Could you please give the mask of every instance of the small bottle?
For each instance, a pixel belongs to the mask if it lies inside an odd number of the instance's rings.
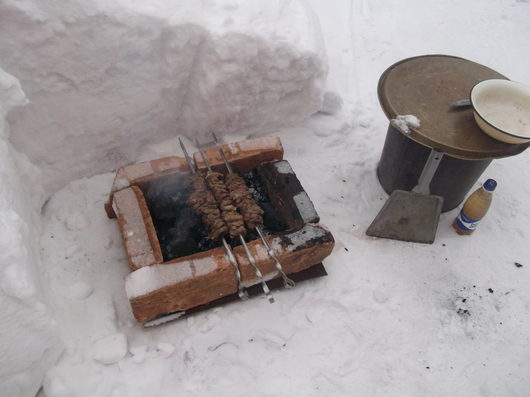
[[[496,181],[492,179],[488,179],[483,185],[469,196],[459,214],[453,223],[453,227],[458,234],[463,235],[471,235],[476,228],[478,223],[486,214],[491,204],[493,193],[497,185]]]

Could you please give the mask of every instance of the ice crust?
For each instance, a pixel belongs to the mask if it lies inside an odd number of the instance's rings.
[[[51,191],[66,184],[70,180],[110,170],[136,160],[139,151],[148,143],[153,144],[176,134],[204,136],[214,129],[219,135],[238,132],[267,134],[282,126],[300,121],[320,109],[323,83],[327,69],[319,26],[304,1],[249,2],[241,0],[231,1],[229,7],[222,1],[195,2],[191,1],[140,2],[120,1],[70,1],[67,5],[50,0],[25,0],[0,2],[0,37],[1,65],[20,80],[30,102],[25,108],[17,109],[10,116],[13,145],[41,167],[46,188]]]

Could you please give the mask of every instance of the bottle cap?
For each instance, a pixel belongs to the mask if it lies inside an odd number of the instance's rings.
[[[488,179],[483,185],[484,189],[491,192],[494,191],[497,186],[497,182],[493,179]]]

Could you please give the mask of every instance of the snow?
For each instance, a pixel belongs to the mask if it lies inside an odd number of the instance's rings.
[[[390,121],[392,125],[403,133],[408,134],[411,132],[411,128],[419,128],[421,124],[420,120],[417,116],[413,115],[398,115]]]
[[[332,115],[338,112],[342,107],[343,102],[341,97],[335,92],[326,91],[323,95],[322,105],[320,111],[320,113],[328,115]]]
[[[176,312],[147,322],[143,324],[146,327],[153,327],[158,326],[165,323],[173,321],[181,317],[186,313],[184,312]]]
[[[8,108],[27,102],[16,79],[0,71],[0,173],[3,185],[0,194],[0,302],[4,321],[0,327],[0,396],[33,396],[42,383],[45,397],[216,395],[265,395],[526,396],[530,387],[530,344],[527,331],[530,327],[530,272],[528,237],[530,183],[527,176],[530,160],[528,153],[492,162],[476,186],[490,177],[500,181],[491,209],[472,236],[458,236],[450,226],[459,209],[442,214],[435,243],[431,246],[366,237],[365,231],[387,198],[375,175],[388,123],[377,101],[377,80],[386,67],[404,58],[429,53],[453,54],[487,65],[514,80],[530,84],[529,2],[523,1],[469,3],[446,0],[437,2],[357,1],[310,1],[314,14],[304,2],[273,1],[265,5],[239,1],[177,2],[62,2],[8,1],[0,2],[0,66],[19,79],[31,103],[9,111],[10,141],[5,116]],[[336,239],[336,249],[324,263],[330,275],[273,293],[277,302],[271,306],[263,296],[230,304],[149,329],[134,322],[124,285],[129,272],[116,220],[108,220],[103,209],[117,167],[130,162],[181,154],[175,134],[205,134],[212,124],[225,143],[258,135],[280,135],[288,159],[320,215]],[[322,84],[325,65],[314,13],[320,21],[330,66],[325,88]],[[320,106],[320,94],[327,91],[341,97],[342,107],[330,106],[332,95]],[[66,219],[79,219],[77,212],[90,221],[68,229]],[[52,195],[40,214],[45,197],[39,189],[41,182]],[[191,73],[194,54],[200,54],[200,72]],[[78,246],[67,259],[64,253],[73,245]],[[301,121],[319,108],[325,111]]]
[[[92,350],[93,358],[100,363],[108,365],[113,364],[123,359],[127,352],[127,339],[125,335],[121,333],[114,333],[98,340],[93,344]],[[138,363],[138,359],[134,361]]]
[[[73,298],[81,300],[87,299],[92,293],[93,291],[93,286],[86,282],[82,281],[78,281],[70,287],[70,294]]]
[[[82,230],[88,226],[89,224],[89,219],[82,213],[78,211],[72,213],[66,218],[65,223],[66,226],[68,230]]]
[[[40,262],[38,248],[38,242],[41,224],[38,209],[42,204],[43,196],[36,179],[38,172],[23,155],[14,150],[8,140],[10,131],[5,118],[14,106],[26,105],[27,100],[17,80],[0,68],[0,178],[2,185],[0,192],[0,304],[3,324],[0,328],[0,395],[5,396],[32,395],[40,387],[45,371],[52,365],[59,355],[62,348],[56,321],[51,316],[47,303],[46,288],[39,271]]]
[[[170,285],[184,281],[193,277],[205,275],[214,271],[217,269],[217,264],[214,258],[210,257],[191,259],[185,262],[180,262],[169,264],[154,265],[143,267],[130,273],[127,277],[125,282],[125,286],[128,298],[131,299],[144,295],[150,292],[164,287]]]
[[[288,161],[281,161],[276,163],[275,163],[274,167],[277,169],[278,173],[283,174],[293,174],[294,172]]]
[[[52,192],[73,179],[107,171],[136,160],[146,144],[155,144],[175,135],[176,131],[191,137],[196,134],[206,136],[212,129],[219,133],[273,130],[288,123],[298,123],[310,114],[319,110],[326,69],[322,37],[309,7],[301,1],[248,2],[244,0],[233,0],[228,8],[224,1],[145,1],[72,0],[67,5],[51,0],[8,0],[0,3],[0,48],[2,52],[2,67],[18,78],[31,102],[9,115],[13,145],[43,169],[43,181],[47,191]]]
[[[158,343],[156,347],[159,352],[161,352],[161,353],[164,358],[168,358],[173,354],[175,350],[175,346],[171,343],[162,342]]]
[[[317,217],[317,213],[306,191],[299,193],[293,197],[294,202],[296,206],[304,221],[308,222]]]
[[[138,364],[142,363],[145,359],[147,354],[148,345],[139,345],[141,346],[131,347],[129,350],[133,357],[132,358],[133,361]]]
[[[304,245],[309,244],[313,240],[321,238],[326,236],[327,232],[323,228],[315,226],[311,224],[307,224],[300,229],[294,232],[288,234],[288,239],[289,239],[287,247],[286,245],[286,250],[291,252],[295,251]],[[272,243],[274,247],[277,243],[277,239],[275,238]]]

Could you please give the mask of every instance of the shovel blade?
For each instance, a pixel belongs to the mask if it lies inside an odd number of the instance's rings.
[[[434,241],[443,202],[443,197],[432,195],[426,195],[400,190],[394,190],[391,195],[372,223],[366,231],[366,235],[377,237],[411,242],[415,242],[432,244]]]

